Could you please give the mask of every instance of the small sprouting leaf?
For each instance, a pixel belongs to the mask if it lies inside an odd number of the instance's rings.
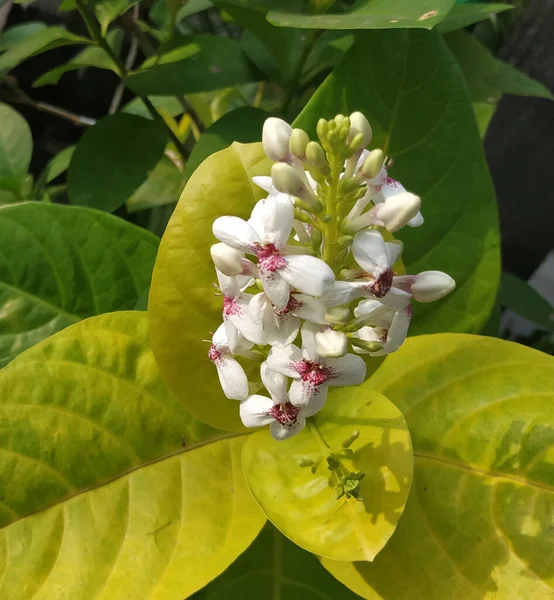
[[[410,436],[402,415],[392,402],[377,392],[367,383],[356,388],[337,388],[331,392],[323,410],[309,420],[307,429],[286,441],[274,441],[267,429],[250,437],[243,448],[242,463],[247,483],[257,502],[273,524],[298,545],[314,554],[342,561],[372,561],[393,533],[406,503],[411,482],[413,461]],[[308,458],[320,465],[315,471],[299,466],[299,460]],[[344,450],[342,443],[352,437],[355,430],[359,433],[351,446],[352,454]],[[346,473],[350,475],[345,485],[341,480]]]

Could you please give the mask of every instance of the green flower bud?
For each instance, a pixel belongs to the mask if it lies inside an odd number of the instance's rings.
[[[293,167],[285,163],[276,163],[272,166],[271,173],[272,181],[278,191],[295,196],[301,197],[305,197],[305,185],[298,171]]]
[[[339,238],[337,242],[337,243],[339,247],[344,248],[349,246],[353,243],[354,237],[349,235],[344,235],[340,237]]]
[[[307,145],[306,150],[306,158],[310,164],[311,164],[323,174],[327,176],[330,172],[330,168],[328,163],[326,159],[325,153],[321,145],[314,141],[310,141]]]
[[[348,150],[350,155],[351,155],[364,147],[364,138],[362,133],[357,133],[351,140],[348,145]]]
[[[294,219],[304,223],[311,223],[311,219],[309,215],[305,211],[298,209],[300,208],[295,207],[294,212]]]
[[[302,458],[298,460],[297,463],[300,467],[310,467],[314,466],[315,462],[311,459],[306,458]]]
[[[291,154],[301,159],[304,159],[306,152],[306,147],[310,141],[309,137],[306,132],[301,129],[293,129],[289,142],[289,147]]]
[[[349,336],[351,344],[356,347],[365,350],[369,352],[375,352],[380,351],[383,347],[383,343],[379,342],[368,342],[360,339]],[[359,328],[359,325],[356,326]]]
[[[338,469],[340,465],[338,460],[332,456],[327,456],[327,460],[328,468],[329,470],[333,471]]]
[[[322,234],[320,230],[315,228],[312,228],[311,235],[311,240],[312,246],[316,252],[320,248],[322,241]]]
[[[325,316],[326,321],[331,324],[338,325],[344,325],[349,321],[351,312],[349,308],[345,307],[336,307],[329,309]]]
[[[369,179],[372,179],[378,175],[384,163],[385,159],[384,152],[380,149],[376,149],[371,152],[367,157],[361,169],[361,172],[363,176]]]
[[[362,138],[362,142],[359,148],[365,148],[371,143],[372,137],[372,129],[366,117],[360,112],[355,112],[350,115],[351,130],[350,128],[350,145],[352,145],[356,136],[361,134]]]
[[[349,448],[359,437],[360,433],[358,430],[354,430],[350,437],[342,442],[342,447],[345,448]]]
[[[329,125],[328,121],[322,118],[318,121],[316,128],[316,131],[319,138],[322,142],[327,138],[328,133],[329,129]]]

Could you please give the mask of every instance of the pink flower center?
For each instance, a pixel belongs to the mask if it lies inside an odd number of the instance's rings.
[[[278,309],[273,305],[274,312],[277,317],[281,317],[300,309],[304,304],[303,302],[297,299],[291,294],[288,303],[286,307],[282,309]]]
[[[387,269],[373,281],[366,286],[371,293],[378,298],[384,297],[389,291],[392,286],[393,280],[393,273],[391,269]]]
[[[289,402],[282,404],[275,404],[272,408],[268,413],[271,416],[280,424],[286,426],[291,426],[296,424],[298,415],[301,410],[297,407],[296,407]]]
[[[215,365],[221,358],[221,353],[216,346],[212,344],[208,352],[208,357]]]
[[[298,372],[303,382],[306,382],[312,386],[316,387],[333,378],[337,377],[338,373],[333,369],[327,366],[304,359],[292,364],[293,368]]]
[[[392,187],[399,188],[401,188],[402,187],[399,181],[392,179],[394,178],[388,177],[387,176],[386,183],[386,184]]]
[[[273,244],[267,244],[263,245],[258,245],[254,248],[258,261],[258,266],[260,270],[267,272],[274,272],[285,267],[287,263],[285,259]]]
[[[238,315],[242,314],[242,309],[235,297],[224,296],[223,303],[223,312],[224,318],[234,315]]]

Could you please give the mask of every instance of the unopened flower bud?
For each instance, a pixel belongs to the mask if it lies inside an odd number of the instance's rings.
[[[350,316],[351,312],[349,308],[340,306],[329,309],[325,316],[326,322],[331,324],[338,325],[344,325],[350,320]]]
[[[233,277],[242,273],[243,269],[242,261],[244,257],[243,253],[223,243],[216,243],[210,247],[211,258],[215,266],[220,272],[229,277]]]
[[[330,168],[326,158],[325,153],[321,145],[314,141],[310,141],[307,145],[306,150],[306,159],[317,169],[322,173],[326,175],[330,173]]]
[[[289,155],[289,143],[292,132],[292,127],[287,123],[281,119],[270,117],[264,122],[262,134],[262,141],[265,154],[272,160],[277,162],[285,160]]]
[[[353,346],[359,349],[370,353],[377,352],[383,349],[384,344],[380,342],[374,341],[375,342],[370,342],[356,338],[351,338],[350,340]]]
[[[352,154],[363,148],[363,136],[360,132],[352,138],[348,144],[348,149],[350,154]]]
[[[316,131],[319,138],[322,142],[325,140],[328,134],[329,129],[329,125],[328,121],[322,118],[320,119],[319,119],[316,127]]]
[[[360,147],[365,148],[372,142],[372,129],[366,117],[360,112],[355,112],[350,115],[350,121],[351,125],[350,132],[349,141],[352,145],[354,138],[357,134],[362,134],[362,143]]]
[[[421,206],[421,199],[417,196],[409,192],[404,192],[390,197],[383,203],[378,204],[371,209],[370,213],[373,217],[376,224],[385,227],[389,232],[394,233],[403,227],[414,217],[418,214]]]
[[[295,196],[301,197],[305,197],[305,185],[300,175],[295,168],[285,163],[280,162],[273,165],[271,171],[271,178],[276,189],[281,192]]]
[[[321,357],[332,358],[336,358],[344,356],[348,350],[348,339],[344,333],[330,329],[324,330],[326,331],[316,333],[315,337],[317,354]]]
[[[445,296],[454,290],[456,286],[454,279],[444,272],[438,271],[425,271],[418,274],[415,281],[411,287],[411,292],[414,299],[419,302],[424,303],[432,302]]]
[[[307,133],[301,129],[293,129],[289,142],[289,149],[291,153],[295,156],[300,159],[304,159],[306,152],[306,147],[310,141],[309,137]]]
[[[385,159],[385,155],[381,149],[376,149],[371,151],[365,160],[360,170],[361,174],[368,179],[372,179],[376,177],[380,172],[384,164]]]
[[[354,239],[353,236],[347,235],[342,235],[337,241],[337,243],[340,248],[345,248],[351,245],[352,244]]]
[[[343,448],[349,448],[359,437],[360,433],[358,430],[354,430],[352,434],[345,440],[341,444]]]

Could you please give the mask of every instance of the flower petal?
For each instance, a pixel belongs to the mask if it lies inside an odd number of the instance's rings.
[[[226,397],[230,399],[239,400],[243,400],[247,398],[248,394],[248,380],[245,372],[241,365],[233,358],[228,355],[221,355],[220,359],[215,363],[217,370],[221,386]]]
[[[345,305],[356,299],[365,296],[364,287],[367,287],[368,282],[357,282],[335,281],[333,287],[319,298],[329,308]]]
[[[322,301],[307,295],[301,294],[293,294],[292,298],[301,304],[299,307],[295,308],[290,312],[300,318],[313,323],[325,324],[326,306]]]
[[[387,253],[389,260],[389,265],[394,265],[400,257],[402,253],[403,249],[403,244],[400,240],[396,240],[392,242],[386,242],[385,244]]]
[[[260,367],[260,371],[262,382],[275,403],[284,403],[288,402],[287,387],[287,380],[286,376],[269,368],[265,360]]]
[[[264,201],[259,213],[259,219],[263,223],[264,233],[264,241],[274,245],[279,249],[284,247],[288,240],[293,226],[294,208],[291,198],[288,194],[279,193],[270,196]]]
[[[266,294],[272,303],[277,309],[282,310],[287,307],[290,297],[290,287],[287,281],[281,276],[283,271],[268,271],[260,269],[260,277]]]
[[[235,249],[252,254],[252,246],[260,243],[260,239],[253,228],[244,220],[234,216],[224,216],[216,219],[212,226],[212,230],[215,237]]]
[[[292,344],[284,348],[273,347],[270,352],[267,361],[267,367],[288,377],[296,378],[301,377],[293,365],[302,360],[302,351],[296,346]]]
[[[237,278],[228,276],[224,274],[216,268],[216,275],[218,280],[219,288],[225,296],[234,297],[240,295],[240,285]]]
[[[269,176],[253,176],[252,179],[253,183],[262,189],[270,194],[278,193],[273,184],[272,178]]]
[[[391,265],[385,242],[381,233],[376,230],[365,230],[358,233],[355,237],[352,247],[352,251],[355,259],[359,266],[367,272],[376,277],[385,271],[390,269]]]
[[[236,328],[242,336],[255,344],[263,345],[267,343],[261,324],[254,321],[251,316],[249,310],[249,306],[252,296],[248,294],[242,294],[235,298],[233,304],[234,310],[230,311],[226,317]]]
[[[410,304],[411,300],[411,295],[401,289],[395,287],[391,287],[390,291],[383,297],[379,299],[384,305],[394,309],[395,310],[401,310],[405,308]]]
[[[316,385],[308,380],[294,379],[289,390],[289,398],[291,403],[295,406],[303,408],[314,406],[324,405],[328,392],[328,385],[329,381]]]
[[[346,386],[359,385],[364,381],[366,374],[366,365],[362,358],[353,354],[346,354],[345,356],[334,359],[326,359],[325,364],[330,367],[338,374],[327,382],[329,386]]]
[[[272,436],[275,440],[280,441],[284,440],[293,436],[297,434],[304,429],[306,423],[306,419],[299,415],[296,422],[293,424],[289,424],[283,425],[274,420],[271,424],[269,428]]]
[[[320,411],[323,407],[326,401],[328,389],[325,385],[325,390],[320,390],[320,393],[312,396],[310,400],[306,405],[301,407],[301,416],[305,417],[309,417],[315,414]]]
[[[419,227],[423,225],[424,223],[424,218],[421,213],[422,212],[418,212],[413,218],[408,221],[407,225],[410,227]]]
[[[319,358],[316,349],[316,334],[322,331],[325,328],[320,325],[309,322],[304,322],[301,333],[302,341],[302,351],[303,357],[313,362],[318,362]]]
[[[212,337],[212,343],[217,347],[219,351],[225,352],[229,347],[228,337],[226,329],[225,323],[222,323],[217,329],[214,333]]]
[[[293,287],[303,293],[314,296],[320,296],[331,288],[335,279],[334,274],[330,267],[322,260],[313,256],[301,255],[288,255],[285,257],[287,264],[280,272],[281,276]]]
[[[388,332],[387,340],[383,348],[379,351],[370,353],[371,356],[381,356],[389,354],[399,349],[404,342],[407,336],[411,319],[411,307],[407,307],[406,309],[396,312],[394,316]]]
[[[227,340],[227,345],[230,352],[234,354],[236,350],[239,343],[240,335],[237,329],[233,323],[224,315],[224,322],[225,332]]]
[[[273,417],[267,413],[274,407],[274,402],[270,399],[261,395],[251,395],[240,404],[240,417],[244,425],[249,428],[256,427],[260,427],[273,422]]]

